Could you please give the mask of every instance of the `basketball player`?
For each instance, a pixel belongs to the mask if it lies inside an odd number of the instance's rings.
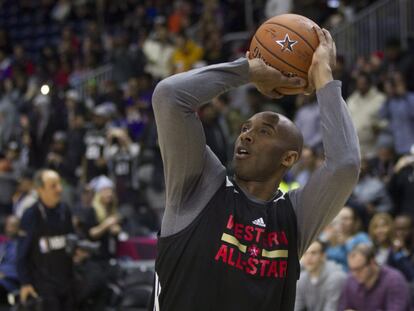
[[[235,176],[233,180],[227,178],[225,169],[206,145],[201,123],[193,111],[219,94],[251,81],[263,94],[279,98],[278,87],[304,87],[297,78],[288,78],[257,59],[240,59],[234,62],[210,66],[169,77],[158,84],[153,97],[153,102],[163,160],[167,191],[166,207],[158,245],[154,294],[151,310],[172,311],[253,311],[277,311],[294,310],[296,283],[299,276],[299,259],[324,226],[333,219],[345,202],[357,180],[360,162],[357,136],[341,94],[341,83],[332,79],[332,70],[336,55],[334,42],[327,30],[316,30],[320,41],[309,72],[310,83],[316,90],[320,108],[326,161],[303,188],[286,193],[278,192],[278,186],[286,172],[299,159],[302,148],[302,135],[292,122],[284,116],[271,112],[258,113],[245,122],[235,144],[234,157]]]

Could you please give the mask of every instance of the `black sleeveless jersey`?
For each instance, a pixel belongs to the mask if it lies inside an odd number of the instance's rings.
[[[297,230],[296,217],[288,195],[280,192],[274,200],[265,205],[251,202],[240,189],[227,180],[219,189],[199,216],[186,228],[180,232],[171,236],[159,238],[154,292],[150,310],[163,311],[270,311],[286,311],[294,309],[296,285],[300,270],[297,249]]]

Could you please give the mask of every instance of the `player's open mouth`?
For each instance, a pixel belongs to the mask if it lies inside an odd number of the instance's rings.
[[[239,146],[241,147],[237,147],[235,155],[236,159],[242,159],[247,158],[250,154],[248,150],[246,149],[248,148],[243,147]]]

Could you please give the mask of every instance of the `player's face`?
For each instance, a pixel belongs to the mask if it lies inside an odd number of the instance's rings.
[[[241,179],[247,181],[267,181],[275,172],[281,168],[282,157],[286,150],[284,142],[279,129],[280,125],[280,118],[278,114],[269,112],[263,112],[255,115],[243,124],[241,128],[241,132],[235,143],[234,155],[233,160],[236,176]]]

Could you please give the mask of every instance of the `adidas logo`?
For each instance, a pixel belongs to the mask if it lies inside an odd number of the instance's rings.
[[[266,223],[265,225],[263,218],[259,218],[259,219],[254,220],[252,223],[261,227],[266,227]]]

